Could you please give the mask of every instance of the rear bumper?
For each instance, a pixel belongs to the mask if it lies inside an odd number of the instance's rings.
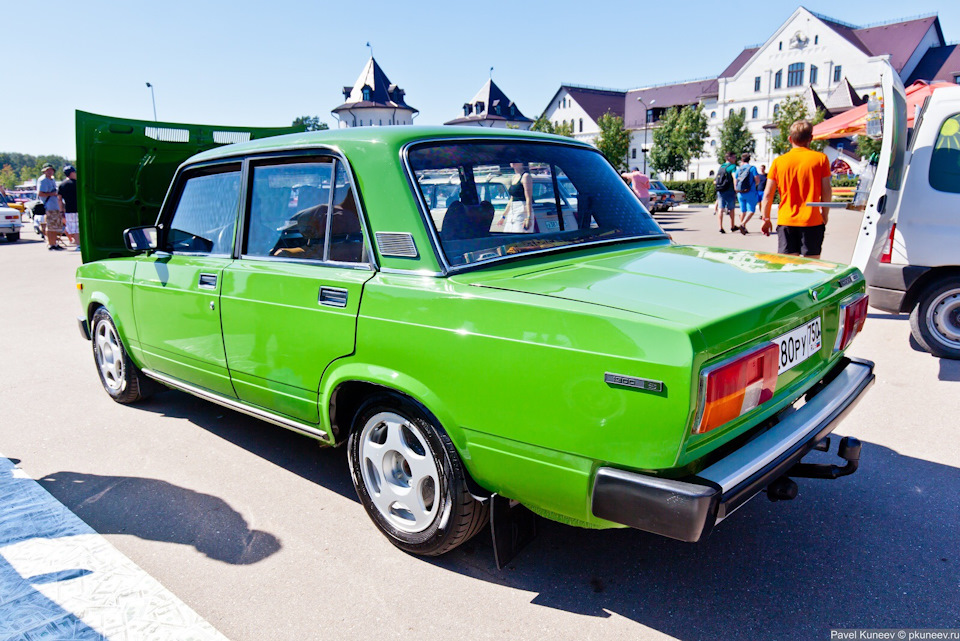
[[[911,311],[903,308],[906,294],[917,280],[929,271],[929,267],[871,262],[866,269],[865,276],[867,283],[867,292],[870,298],[870,306],[891,313],[901,313]]]
[[[665,479],[612,468],[599,468],[595,479],[591,505],[593,514],[600,518],[683,541],[696,542],[707,536],[715,525],[774,481],[783,476],[821,441],[852,409],[875,379],[872,362],[845,358],[830,375],[837,374],[797,411],[785,410],[780,421],[733,452],[701,471],[697,476],[680,480]]]
[[[15,233],[21,231],[22,224],[18,221],[0,221],[0,234],[5,233]]]

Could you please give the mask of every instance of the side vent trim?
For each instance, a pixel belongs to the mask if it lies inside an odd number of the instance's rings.
[[[408,258],[418,258],[419,256],[415,242],[411,234],[406,232],[375,232],[377,246],[381,256],[399,257]]]

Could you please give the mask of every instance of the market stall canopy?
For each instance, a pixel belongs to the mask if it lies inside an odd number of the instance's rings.
[[[865,133],[866,129],[867,103],[817,124],[814,128],[814,139],[829,139],[850,137]],[[936,82],[931,84],[921,80],[917,80],[906,89],[907,108],[908,120],[907,124],[908,128],[913,128],[914,118],[925,99],[937,88],[955,86],[954,84],[945,82]]]

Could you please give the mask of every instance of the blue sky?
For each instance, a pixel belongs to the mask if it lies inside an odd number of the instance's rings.
[[[157,113],[160,121],[253,126],[287,125],[298,115],[316,115],[335,127],[330,110],[342,102],[341,87],[353,84],[368,57],[367,41],[388,77],[406,90],[407,102],[421,111],[415,124],[439,124],[462,113],[460,107],[485,83],[492,65],[494,79],[528,117],[537,117],[561,83],[567,82],[623,89],[719,74],[744,47],[766,40],[797,7],[796,2],[725,3],[729,10],[718,14],[716,2],[581,2],[523,3],[392,2],[344,3],[236,0],[229,2],[199,0],[45,3],[3,0],[6,90],[0,100],[0,150],[75,157],[74,109],[131,118],[153,119],[148,81],[155,85]],[[880,0],[839,3],[819,0],[804,5],[813,11],[859,25],[938,12],[947,41],[960,39],[960,3]]]

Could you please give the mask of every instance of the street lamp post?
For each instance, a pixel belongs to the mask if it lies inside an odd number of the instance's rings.
[[[154,90],[153,86],[150,82],[146,82],[146,86],[150,89],[151,93],[152,103],[153,106],[154,120],[157,121]]]
[[[641,150],[643,155],[643,173],[647,175],[647,153],[649,148],[648,141],[648,133],[650,124],[648,120],[648,116],[651,108],[641,97],[636,98],[644,107],[644,144]],[[651,107],[656,101],[655,99],[650,102]]]

